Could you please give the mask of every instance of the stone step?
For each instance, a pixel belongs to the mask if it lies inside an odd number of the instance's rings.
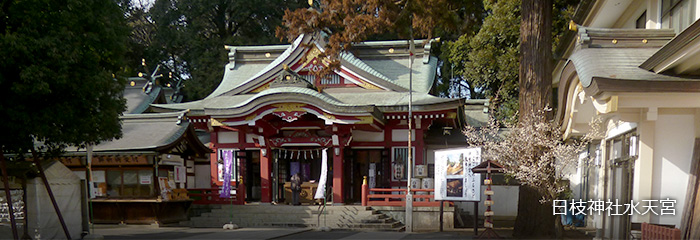
[[[226,223],[231,222],[237,224],[251,223],[260,224],[275,222],[282,223],[296,223],[315,224],[319,222],[324,222],[330,224],[352,224],[357,223],[361,221],[347,219],[335,218],[320,219],[316,218],[290,219],[281,218],[275,219],[244,219],[236,218],[232,219],[228,218],[193,218],[190,222],[189,220],[190,225],[202,224],[207,225],[212,225],[210,224],[218,225],[218,223]]]
[[[395,221],[395,220],[387,218],[382,218],[378,219],[365,219],[361,220],[361,223],[390,223]]]
[[[188,222],[191,224],[196,224],[202,222],[209,223],[213,222],[218,223],[226,223],[230,222],[237,223],[245,223],[243,222],[252,223],[280,222],[295,223],[316,223],[320,220],[317,218],[304,218],[296,219],[292,218],[262,219],[256,219],[234,218],[233,219],[227,218],[194,218]],[[332,218],[320,219],[321,222],[334,223],[342,223],[346,224],[355,223],[362,223],[362,220],[348,219],[334,217]]]
[[[400,222],[390,223],[355,224],[351,223],[331,223],[327,222],[325,223],[321,222],[320,225],[325,226],[335,229],[350,229],[360,231],[403,231],[404,227]],[[318,227],[319,225],[317,222],[294,222],[296,223],[287,222],[232,222],[240,227]],[[198,228],[221,228],[224,224],[228,224],[230,222],[225,222],[200,222],[189,225],[189,227]]]
[[[211,208],[211,212],[203,213],[199,216],[190,218],[190,221],[184,221],[180,223],[183,225],[198,228],[219,228],[228,223],[233,223],[241,227],[318,227],[319,223],[319,213],[321,213],[319,206],[297,206],[275,205],[224,205],[219,208]],[[320,218],[320,225],[329,227],[335,229],[354,229],[364,231],[400,231],[404,228],[403,224],[372,208],[359,206],[326,206]]]
[[[305,211],[318,211],[322,209],[329,212],[341,211],[346,212],[363,212],[368,211],[364,208],[352,207],[332,207],[320,208],[317,206],[312,206],[308,207],[302,206],[270,206],[262,207],[260,206],[250,207],[223,206],[219,209],[215,209],[218,211],[226,211],[249,212],[282,212]]]
[[[336,214],[364,214],[362,213],[371,214],[375,214],[378,212],[370,211],[360,211],[340,209],[327,209],[323,210],[315,209],[296,209],[293,208],[289,209],[257,209],[259,210],[253,209],[216,209],[209,212],[225,212],[229,213],[231,212],[243,214],[244,213],[258,213],[256,214],[265,213],[272,213],[276,214],[285,213],[311,213],[316,214],[320,212]]]
[[[359,212],[337,211],[300,211],[302,210],[296,211],[280,211],[274,212],[262,211],[258,212],[250,211],[235,211],[228,210],[230,211],[215,210],[217,211],[213,211],[206,213],[202,213],[202,215],[210,214],[219,215],[223,214],[230,215],[232,214],[237,215],[242,215],[246,214],[251,215],[270,214],[274,215],[287,214],[294,214],[305,215],[303,214],[311,215],[326,214],[331,215],[335,214],[350,215],[358,215],[367,216],[375,214],[379,214],[368,211]]]
[[[355,224],[351,225],[351,228],[354,229],[376,230],[392,230],[398,227],[400,227],[404,225],[399,222],[392,222],[388,223],[363,223]]]

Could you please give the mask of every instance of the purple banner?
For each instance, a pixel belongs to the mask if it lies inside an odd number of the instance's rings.
[[[220,193],[220,197],[223,198],[230,198],[231,183],[231,179],[233,152],[232,150],[223,150],[225,151],[221,151],[222,155],[223,162],[224,168],[222,172],[223,172],[223,180],[222,189]]]

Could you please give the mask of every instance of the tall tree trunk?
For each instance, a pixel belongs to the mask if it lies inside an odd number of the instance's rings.
[[[521,15],[520,40],[521,38],[520,51],[519,86],[519,117],[521,120],[541,111],[548,107],[551,101],[552,83],[552,38],[551,34],[552,20],[552,11],[553,5],[552,0],[522,0]]]
[[[547,108],[551,107],[552,63],[552,38],[551,33],[553,0],[522,0],[521,10],[520,45],[519,91],[519,119],[520,123],[532,122],[527,118],[539,117],[533,121],[544,121],[552,115],[547,112],[541,112]],[[540,203],[543,195],[531,187],[527,186],[522,186],[519,193],[518,212],[514,228],[514,236],[522,238],[533,237],[550,237],[561,236],[561,224],[556,224],[556,218],[553,214],[551,202]]]
[[[531,187],[525,185],[520,187],[518,205],[518,212],[515,223],[513,236],[517,238],[540,237],[551,238],[557,235],[555,224],[556,217],[553,215],[551,202],[541,203],[540,204],[541,194]]]

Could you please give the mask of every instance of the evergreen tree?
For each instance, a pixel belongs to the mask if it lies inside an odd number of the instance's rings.
[[[34,147],[35,140],[42,142],[46,150],[56,150],[68,145],[82,145],[120,137],[121,131],[119,116],[125,109],[125,102],[122,96],[124,82],[115,79],[114,75],[122,64],[128,30],[121,7],[113,0],[70,0],[58,1],[34,0],[12,1],[0,1],[0,73],[0,95],[2,99],[0,106],[0,119],[4,120],[0,127],[0,150],[25,153]]]
[[[475,35],[463,35],[453,42],[449,42],[443,47],[448,66],[453,66],[454,72],[454,78],[451,82],[453,87],[447,91],[454,91],[461,88],[466,88],[471,98],[491,98],[495,119],[514,122],[517,118],[519,93],[520,37],[520,9],[521,1],[485,0],[484,5],[487,14],[481,27]],[[553,23],[551,29],[553,48],[558,45],[565,32],[568,21],[572,18],[579,0],[555,0],[552,9]]]
[[[223,49],[225,45],[254,45],[281,44],[280,40],[275,37],[275,28],[281,24],[285,9],[295,9],[307,3],[302,0],[259,0],[255,1],[233,0],[156,0],[152,8],[148,10],[148,15],[145,19],[153,26],[153,33],[148,35],[148,41],[143,52],[143,58],[152,66],[159,64],[166,69],[162,72],[171,71],[174,77],[180,77],[187,80],[185,91],[185,100],[189,101],[204,98],[213,91],[220,82],[223,76],[223,67],[227,62],[227,52]]]

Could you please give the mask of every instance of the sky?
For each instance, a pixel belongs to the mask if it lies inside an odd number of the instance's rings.
[[[144,6],[145,8],[149,8],[154,4],[155,0],[132,0],[132,2],[131,2],[133,6]]]

